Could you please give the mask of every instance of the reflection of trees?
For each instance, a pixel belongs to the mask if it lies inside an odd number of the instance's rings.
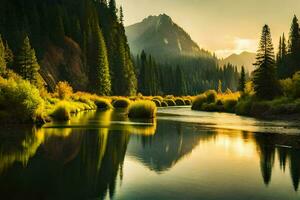
[[[274,161],[277,148],[278,157],[279,163],[278,163],[280,168],[284,172],[287,164],[287,160],[289,160],[289,165],[291,177],[293,184],[295,190],[297,191],[299,186],[300,178],[300,156],[299,144],[294,141],[299,141],[299,136],[292,136],[272,134],[273,135],[260,133],[255,135],[255,137],[260,157],[261,170],[264,181],[267,186],[271,180],[272,169],[274,166]],[[288,148],[290,146],[293,148]]]
[[[294,188],[297,192],[299,186],[300,176],[300,151],[298,150],[293,149],[290,153],[290,170],[292,178]]]
[[[1,129],[0,136],[0,174],[2,173],[12,165],[16,162],[20,163],[24,166],[26,165],[31,157],[35,155],[36,151],[40,145],[44,140],[44,135],[39,131],[34,128],[30,127],[18,127],[20,128]]]
[[[21,198],[25,197],[29,199],[45,199],[46,197],[52,199],[91,199],[104,197],[108,191],[110,196],[114,195],[118,175],[122,176],[122,168],[129,138],[128,134],[122,130],[110,131],[109,124],[103,119],[108,119],[109,114],[105,113],[98,115],[94,115],[93,122],[101,121],[101,124],[105,124],[106,128],[97,129],[93,127],[90,129],[73,129],[63,130],[63,128],[48,128],[33,132],[29,129],[27,134],[23,137],[18,137],[14,140],[0,140],[1,159],[7,160],[8,157],[11,162],[0,163],[1,167],[7,169],[0,177],[0,192],[2,197],[9,197],[13,199]],[[18,161],[25,156],[26,167],[21,166]],[[7,145],[4,141],[10,141]]]
[[[145,165],[151,169],[157,172],[162,172],[167,170],[177,163],[183,157],[191,152],[198,144],[201,138],[205,134],[196,134],[191,130],[189,130],[180,123],[169,122],[165,121],[161,121],[157,128],[155,135],[149,137],[141,136],[131,137],[130,143],[128,149],[128,154],[132,155],[136,157]]]
[[[269,184],[271,180],[272,170],[274,164],[275,154],[275,146],[270,143],[270,140],[272,136],[262,134],[257,136],[256,137],[256,141],[259,154],[260,158],[260,164],[262,176],[265,184],[267,185]]]

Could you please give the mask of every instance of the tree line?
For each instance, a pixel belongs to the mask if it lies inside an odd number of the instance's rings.
[[[272,42],[271,31],[268,25],[264,25],[262,31],[259,46],[256,57],[256,63],[254,64],[256,68],[252,75],[252,79],[255,93],[258,98],[263,99],[272,99],[283,94],[283,89],[280,84],[279,80],[293,77],[300,69],[300,32],[298,19],[294,15],[291,26],[288,40],[287,42],[284,34],[280,37],[279,42],[279,47],[278,52],[275,57],[275,54],[273,44]],[[246,82],[245,77],[244,71],[242,71],[239,82],[239,90],[244,91]]]
[[[172,94],[180,96],[181,95],[194,95],[212,88],[217,89],[219,86],[219,82],[221,82],[221,88],[225,91],[227,88],[234,91],[238,89],[239,74],[237,67],[231,64],[227,64],[221,67],[218,64],[217,58],[213,55],[209,54],[205,56],[193,57],[181,57],[172,59],[168,59],[163,62],[156,61],[156,58],[144,51],[135,57],[134,61],[136,68],[136,74],[138,78],[138,92],[147,95],[161,95]]]
[[[78,44],[81,50],[81,54],[80,58],[83,62],[83,71],[87,74],[88,80],[85,90],[96,93],[100,95],[132,95],[136,93],[137,87],[137,79],[134,72],[134,67],[132,61],[123,23],[123,8],[117,9],[115,0],[101,0],[99,1],[89,0],[2,0],[0,8],[0,33],[2,37],[0,45],[0,73],[3,73],[5,68],[12,69],[24,78],[29,80],[33,83],[42,78],[39,72],[43,66],[38,65],[46,52],[47,46],[54,45],[62,48],[66,48],[65,42],[67,38],[72,40]],[[63,78],[71,82],[72,77],[66,75]],[[60,66],[63,68],[68,68],[68,66]],[[65,69],[61,69],[61,71],[68,71]]]

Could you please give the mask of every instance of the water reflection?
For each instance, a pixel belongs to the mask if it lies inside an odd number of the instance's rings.
[[[226,173],[230,171],[239,170],[243,171],[242,166],[237,166],[233,169],[227,168],[228,163],[224,162],[222,167],[216,164],[225,155],[231,158],[226,162],[231,162],[246,157],[255,162],[257,158],[260,167],[254,168],[261,173],[261,181],[267,186],[272,183],[272,178],[274,168],[278,167],[284,175],[291,175],[290,179],[294,190],[298,191],[300,176],[299,136],[289,136],[277,134],[252,133],[248,132],[206,128],[196,124],[164,120],[160,121],[131,121],[124,115],[124,111],[109,111],[100,113],[90,112],[74,117],[69,123],[52,123],[41,129],[25,127],[5,129],[0,130],[0,191],[1,199],[17,199],[21,198],[32,199],[104,199],[108,197],[113,198],[119,193],[124,177],[124,165],[127,158],[144,166],[158,175],[157,180],[165,174],[172,171],[177,165],[188,160],[195,165],[194,172],[197,177],[197,166],[206,166],[210,173],[215,174],[214,179],[222,178],[219,171],[221,168]],[[187,182],[193,177],[184,177],[188,180],[175,180],[193,185],[199,183],[198,188],[204,179],[198,179],[194,182]],[[216,157],[201,153],[204,150],[212,151],[217,150]],[[214,162],[213,168],[207,163],[198,163],[200,158]],[[180,173],[185,173],[186,168],[182,168]],[[191,156],[195,150],[197,158]],[[195,188],[195,192],[200,191]]]

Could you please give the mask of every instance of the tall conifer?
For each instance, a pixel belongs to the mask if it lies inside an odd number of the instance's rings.
[[[255,66],[256,64],[257,68],[254,72],[254,77],[253,79],[254,87],[256,94],[259,98],[266,99],[271,99],[275,97],[279,92],[278,81],[276,76],[275,61],[274,50],[272,42],[270,29],[268,25],[265,25],[263,28],[258,50],[257,53]]]
[[[21,47],[20,48],[17,55],[16,56],[15,63],[17,72],[25,79],[30,81],[31,83],[36,84],[37,84],[38,80],[38,72],[40,68],[39,64],[38,64],[35,52],[35,50],[31,47],[29,38],[26,36]]]

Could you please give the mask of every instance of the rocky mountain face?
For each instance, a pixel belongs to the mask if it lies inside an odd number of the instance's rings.
[[[175,23],[173,21],[167,14],[162,14],[158,16],[150,16],[143,20],[142,22],[134,24],[130,26],[126,27],[126,32],[131,50],[134,55],[139,54],[143,50],[159,59],[160,58],[170,58],[182,56],[200,56],[204,54],[207,55],[208,53],[200,48],[192,39],[189,34],[185,32],[182,28]]]

